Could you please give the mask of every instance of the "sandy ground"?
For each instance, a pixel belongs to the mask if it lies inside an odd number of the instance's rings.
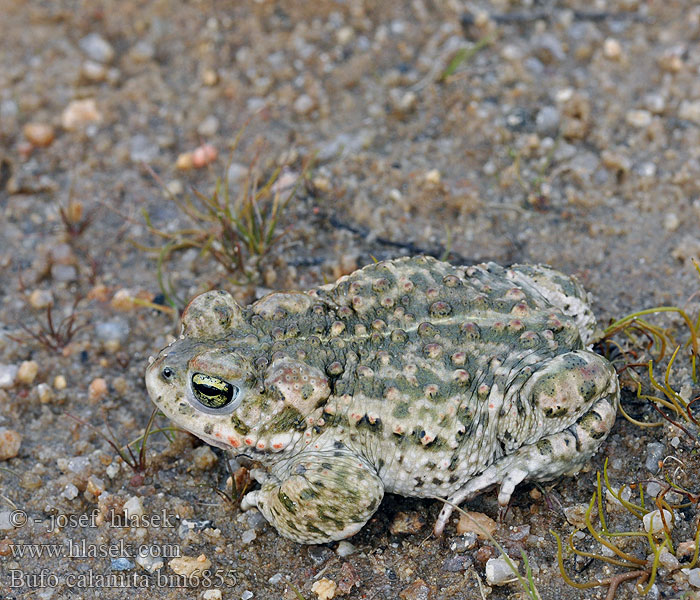
[[[147,359],[176,334],[176,319],[161,307],[169,298],[179,307],[196,292],[223,285],[245,303],[272,289],[306,289],[378,259],[424,252],[454,261],[543,262],[579,276],[593,296],[601,324],[631,311],[661,304],[684,304],[699,287],[691,259],[700,256],[700,8],[693,1],[493,2],[317,2],[29,1],[0,0],[0,361],[0,598],[276,598],[319,597],[324,577],[338,586],[334,594],[355,598],[514,598],[524,590],[516,583],[488,588],[483,565],[497,553],[492,543],[457,535],[454,520],[441,540],[429,536],[438,503],[390,497],[352,544],[302,547],[281,538],[254,513],[242,513],[215,492],[226,489],[226,459],[186,434],[150,437],[143,472],[124,464],[103,435],[121,445],[140,436],[152,410],[142,378]],[[495,537],[516,560],[526,551],[541,598],[604,598],[605,588],[577,592],[559,577],[552,528],[567,534],[594,490],[595,472],[608,456],[613,485],[650,479],[655,457],[674,456],[680,484],[698,490],[695,438],[670,427],[643,430],[621,419],[588,471],[543,491],[523,485]],[[242,248],[242,269],[228,269],[197,248],[172,253],[158,268],[158,251],[166,241],[153,234],[193,227],[173,200],[211,193],[219,176],[239,195],[249,172],[267,174],[281,165],[280,183],[294,182],[313,159],[307,177],[281,212],[276,238],[263,258]],[[694,580],[667,564],[647,597],[678,599]],[[625,570],[567,556],[567,568],[584,582]],[[673,544],[691,539],[698,516],[692,508],[682,510]],[[120,527],[108,515],[124,513],[145,515],[139,526]],[[469,506],[495,518],[494,493]],[[657,420],[649,406],[629,400],[636,418]],[[629,514],[611,509],[615,527],[633,527]],[[43,544],[42,556],[17,553],[22,544]],[[616,598],[636,597],[632,584],[624,583]],[[206,578],[186,577],[196,565],[208,567]],[[629,544],[629,552],[644,560],[644,544]],[[50,305],[55,331],[47,334],[46,306]],[[247,128],[233,152],[231,143],[247,122]],[[581,545],[600,553],[589,537]],[[193,559],[170,563],[175,554]],[[140,546],[149,556],[134,560]],[[695,298],[686,307],[697,315]]]

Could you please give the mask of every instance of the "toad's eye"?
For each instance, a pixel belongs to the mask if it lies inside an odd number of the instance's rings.
[[[235,386],[217,377],[201,373],[193,373],[191,380],[193,393],[197,400],[204,406],[208,408],[215,409],[223,408],[230,404],[239,393],[239,389]]]

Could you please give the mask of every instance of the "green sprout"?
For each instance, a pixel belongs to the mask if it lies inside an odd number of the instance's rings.
[[[287,207],[296,194],[300,185],[307,180],[311,166],[312,158],[303,160],[300,172],[293,184],[282,188],[280,178],[286,165],[278,165],[264,178],[257,167],[261,157],[259,150],[249,165],[238,191],[232,195],[226,175],[217,178],[213,192],[208,195],[196,190],[182,198],[170,193],[155,172],[146,167],[190,225],[172,232],[160,229],[153,224],[149,213],[144,210],[143,215],[148,231],[165,241],[161,247],[138,246],[142,249],[157,254],[157,276],[160,288],[168,303],[174,307],[185,305],[176,296],[173,284],[164,278],[164,265],[177,253],[194,247],[202,257],[210,257],[222,267],[234,284],[244,281],[253,282],[260,274],[249,268],[249,261],[259,266],[260,261],[283,236],[287,230],[280,230],[280,221]],[[231,157],[226,170],[226,174],[246,127],[245,124],[238,133],[231,147]]]

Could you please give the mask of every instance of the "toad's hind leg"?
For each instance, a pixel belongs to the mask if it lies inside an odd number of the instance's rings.
[[[445,504],[434,526],[434,535],[441,535],[455,505],[470,499],[496,485],[500,485],[498,501],[502,509],[507,507],[515,487],[525,479],[536,481],[547,481],[563,475],[570,475],[581,469],[595,453],[613,426],[615,419],[619,394],[617,378],[610,378],[610,384],[604,395],[572,425],[564,430],[544,437],[535,443],[523,446],[512,453],[499,459],[488,467],[483,473],[468,481],[448,500],[452,504]]]
[[[279,533],[299,543],[314,544],[343,539],[357,533],[376,510],[382,499],[384,491],[382,482],[372,467],[346,449],[322,451],[305,451],[296,456],[289,464],[283,476],[271,476],[262,484],[261,489],[246,494],[241,505],[244,509],[256,506]]]

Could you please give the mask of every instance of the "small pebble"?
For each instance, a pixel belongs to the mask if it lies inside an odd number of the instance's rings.
[[[700,568],[694,568],[686,571],[688,578],[688,582],[692,587],[700,588]]]
[[[119,317],[114,319],[102,321],[96,324],[95,329],[95,336],[106,345],[109,345],[111,350],[118,349],[127,339],[130,331],[128,323]]]
[[[125,558],[121,557],[112,560],[110,566],[111,570],[116,571],[124,571],[129,570],[134,568],[134,563]]]
[[[103,480],[95,475],[91,475],[88,479],[86,491],[92,494],[93,496],[98,497],[104,492],[105,488],[105,484]]]
[[[108,73],[108,69],[104,64],[91,60],[85,60],[81,66],[81,74],[87,81],[97,82],[104,81],[107,77]]]
[[[131,47],[128,53],[128,59],[135,63],[145,63],[153,59],[156,51],[153,44],[146,40],[139,40]]]
[[[695,550],[695,540],[686,540],[686,541],[679,543],[676,549],[676,555],[678,559],[690,558],[694,554]]]
[[[34,490],[38,489],[43,486],[43,480],[38,474],[33,471],[27,471],[22,474],[20,480],[20,486],[27,490]]]
[[[247,545],[256,539],[257,535],[254,529],[248,529],[241,535],[240,540],[243,545]]]
[[[53,304],[53,296],[51,292],[47,290],[42,290],[36,289],[30,294],[29,299],[29,303],[33,308],[38,310],[45,309],[49,306]]]
[[[116,291],[110,303],[111,307],[120,311],[129,311],[134,309],[134,295],[131,290],[122,288]]]
[[[411,534],[419,532],[426,524],[425,518],[415,511],[407,512],[401,511],[396,514],[389,528],[392,535],[403,534]]]
[[[66,469],[71,472],[75,473],[82,476],[88,476],[91,467],[90,462],[88,458],[84,456],[77,456],[73,457],[66,461]]]
[[[95,99],[87,98],[88,99],[75,100],[71,101],[62,113],[61,119],[61,123],[64,129],[71,131],[77,130],[91,123],[96,123],[102,121],[102,116],[97,107]]]
[[[59,390],[63,390],[67,387],[67,383],[66,378],[62,375],[58,375],[54,378],[53,385],[54,389]]]
[[[183,539],[187,536],[189,532],[200,532],[212,526],[213,522],[210,520],[196,520],[183,518],[178,529],[178,534],[181,539]]]
[[[346,26],[339,29],[336,33],[336,39],[337,43],[341,45],[345,45],[349,43],[354,38],[355,34],[354,29],[350,26]]]
[[[17,431],[6,428],[0,428],[0,461],[4,460],[8,460],[17,456],[22,440],[22,436]]]
[[[346,557],[355,553],[358,549],[351,543],[343,540],[338,543],[338,545],[336,549],[336,553],[341,557]]]
[[[16,379],[17,375],[19,369],[17,365],[4,364],[0,364],[0,389],[8,389],[12,388],[15,384]]]
[[[664,457],[665,452],[665,448],[664,444],[657,442],[654,442],[647,444],[647,454],[645,462],[646,469],[653,474],[657,474],[661,468],[660,464]]]
[[[0,531],[11,531],[15,529],[15,527],[12,522],[12,511],[8,510],[0,510]]]
[[[416,109],[418,102],[418,97],[413,91],[403,92],[402,90],[394,88],[395,89],[390,90],[389,97],[393,109],[399,113],[403,114],[407,114],[414,111]]]
[[[79,493],[79,489],[72,483],[67,483],[61,495],[65,498],[69,500],[73,500],[77,497]]]
[[[205,69],[202,75],[202,81],[205,86],[211,87],[215,85],[219,82],[219,76],[217,72],[213,69]]]
[[[164,566],[164,559],[158,556],[161,550],[157,547],[150,548],[140,547],[139,552],[135,559],[136,563],[149,573],[152,573]]]
[[[428,600],[430,597],[430,588],[423,579],[419,578],[410,585],[402,590],[399,594],[399,597],[403,600]]]
[[[468,555],[457,555],[445,559],[442,566],[443,570],[449,572],[458,572],[465,571],[473,565],[473,559]]]
[[[199,575],[204,571],[210,568],[211,562],[203,553],[197,557],[182,556],[171,560],[168,565],[172,571],[179,575],[188,576],[195,574]]]
[[[626,113],[625,119],[628,124],[635,127],[642,128],[646,127],[650,125],[652,121],[652,116],[650,112],[646,110],[642,109],[634,109],[636,110],[631,110]]]
[[[282,581],[283,577],[284,577],[283,573],[279,572],[272,576],[268,579],[268,583],[269,583],[273,585],[277,584]]]
[[[193,452],[193,462],[196,467],[201,470],[208,470],[212,468],[217,464],[218,458],[208,445],[204,445],[197,448]]]
[[[472,550],[476,547],[478,538],[474,532],[468,532],[453,540],[450,545],[450,549],[454,552],[462,552],[468,550]]]
[[[537,36],[533,39],[533,48],[537,58],[545,64],[549,64],[561,61],[565,59],[566,55],[561,43],[556,35],[549,33],[545,33]]]
[[[176,160],[175,164],[175,168],[179,170],[189,170],[194,168],[193,156],[193,152],[187,152],[179,154]]]
[[[468,511],[465,514],[460,512],[460,517],[457,526],[457,533],[460,535],[468,533],[474,533],[480,539],[487,539],[497,530],[497,525],[495,521],[483,513]]]
[[[16,381],[22,384],[31,385],[34,381],[38,373],[39,365],[34,361],[23,361],[20,365],[16,377]]]
[[[242,594],[241,595],[241,600],[249,600],[254,597],[254,593],[252,591],[248,590],[244,590]]]
[[[94,402],[104,397],[108,392],[108,388],[106,380],[103,378],[94,378],[90,383],[88,389],[88,397],[91,402]]]
[[[680,104],[679,111],[679,118],[690,121],[700,126],[700,100],[692,101],[685,100]]]
[[[51,403],[54,397],[53,391],[50,385],[46,383],[41,383],[36,386],[37,393],[40,403],[45,404]]]
[[[55,282],[69,282],[76,281],[78,277],[78,273],[76,267],[71,264],[53,264],[50,269],[51,277]]]
[[[505,559],[501,557],[491,558],[486,562],[485,571],[486,578],[489,585],[493,585],[500,586],[517,580],[516,575]],[[516,561],[511,561],[517,569],[518,564]]]
[[[123,506],[125,518],[128,520],[137,519],[143,516],[145,513],[144,507],[141,498],[138,496],[131,496],[124,504]]]
[[[425,174],[425,182],[431,185],[438,185],[441,181],[441,172],[437,169],[432,169]]]
[[[606,58],[613,60],[619,60],[622,54],[622,49],[621,45],[618,40],[612,38],[608,38],[604,41],[603,48],[603,53]]]
[[[665,229],[670,232],[676,231],[679,227],[681,223],[679,217],[674,213],[667,213],[664,218],[663,224]]]
[[[559,128],[561,117],[559,111],[554,107],[550,106],[546,106],[539,110],[535,120],[535,129],[538,134],[551,136],[556,134]]]
[[[325,577],[313,583],[311,591],[316,594],[319,600],[329,600],[335,596],[337,585],[334,581]]]
[[[664,567],[670,571],[676,570],[680,565],[680,561],[672,554],[667,550],[665,549],[660,552],[659,557],[659,563]]]
[[[665,110],[666,106],[666,102],[663,96],[659,94],[655,93],[651,93],[644,96],[644,105],[647,110],[654,114],[662,114]]]
[[[204,591],[202,595],[202,600],[222,600],[222,594],[221,590],[217,589],[209,589]]]
[[[644,515],[643,522],[645,531],[653,533],[657,533],[664,530],[664,524],[662,520],[660,511],[657,509]],[[673,527],[673,515],[668,510],[664,509],[663,512],[666,525],[670,531]]]
[[[324,546],[320,545],[313,545],[308,547],[307,553],[309,557],[315,565],[320,565],[327,561],[332,555],[328,548]]]
[[[82,51],[92,60],[103,63],[108,63],[112,61],[115,53],[110,43],[97,33],[91,33],[81,39],[78,44]]]
[[[198,134],[204,137],[210,137],[214,136],[217,132],[219,128],[219,120],[213,115],[209,115],[200,123],[197,129]]]
[[[650,481],[646,486],[646,492],[650,497],[655,498],[663,489],[661,485],[655,481]]]
[[[48,147],[53,142],[55,135],[54,129],[51,125],[43,123],[28,123],[23,127],[23,132],[28,141],[35,147]]]
[[[294,101],[293,108],[296,113],[300,115],[306,115],[312,111],[316,107],[316,103],[310,96],[306,94],[302,94]]]
[[[206,166],[215,161],[218,155],[217,149],[213,146],[209,144],[205,144],[195,149],[192,153],[192,166],[195,168],[200,168]]]
[[[118,462],[114,461],[112,463],[108,465],[105,471],[107,475],[110,479],[114,479],[120,471],[120,467]]]

